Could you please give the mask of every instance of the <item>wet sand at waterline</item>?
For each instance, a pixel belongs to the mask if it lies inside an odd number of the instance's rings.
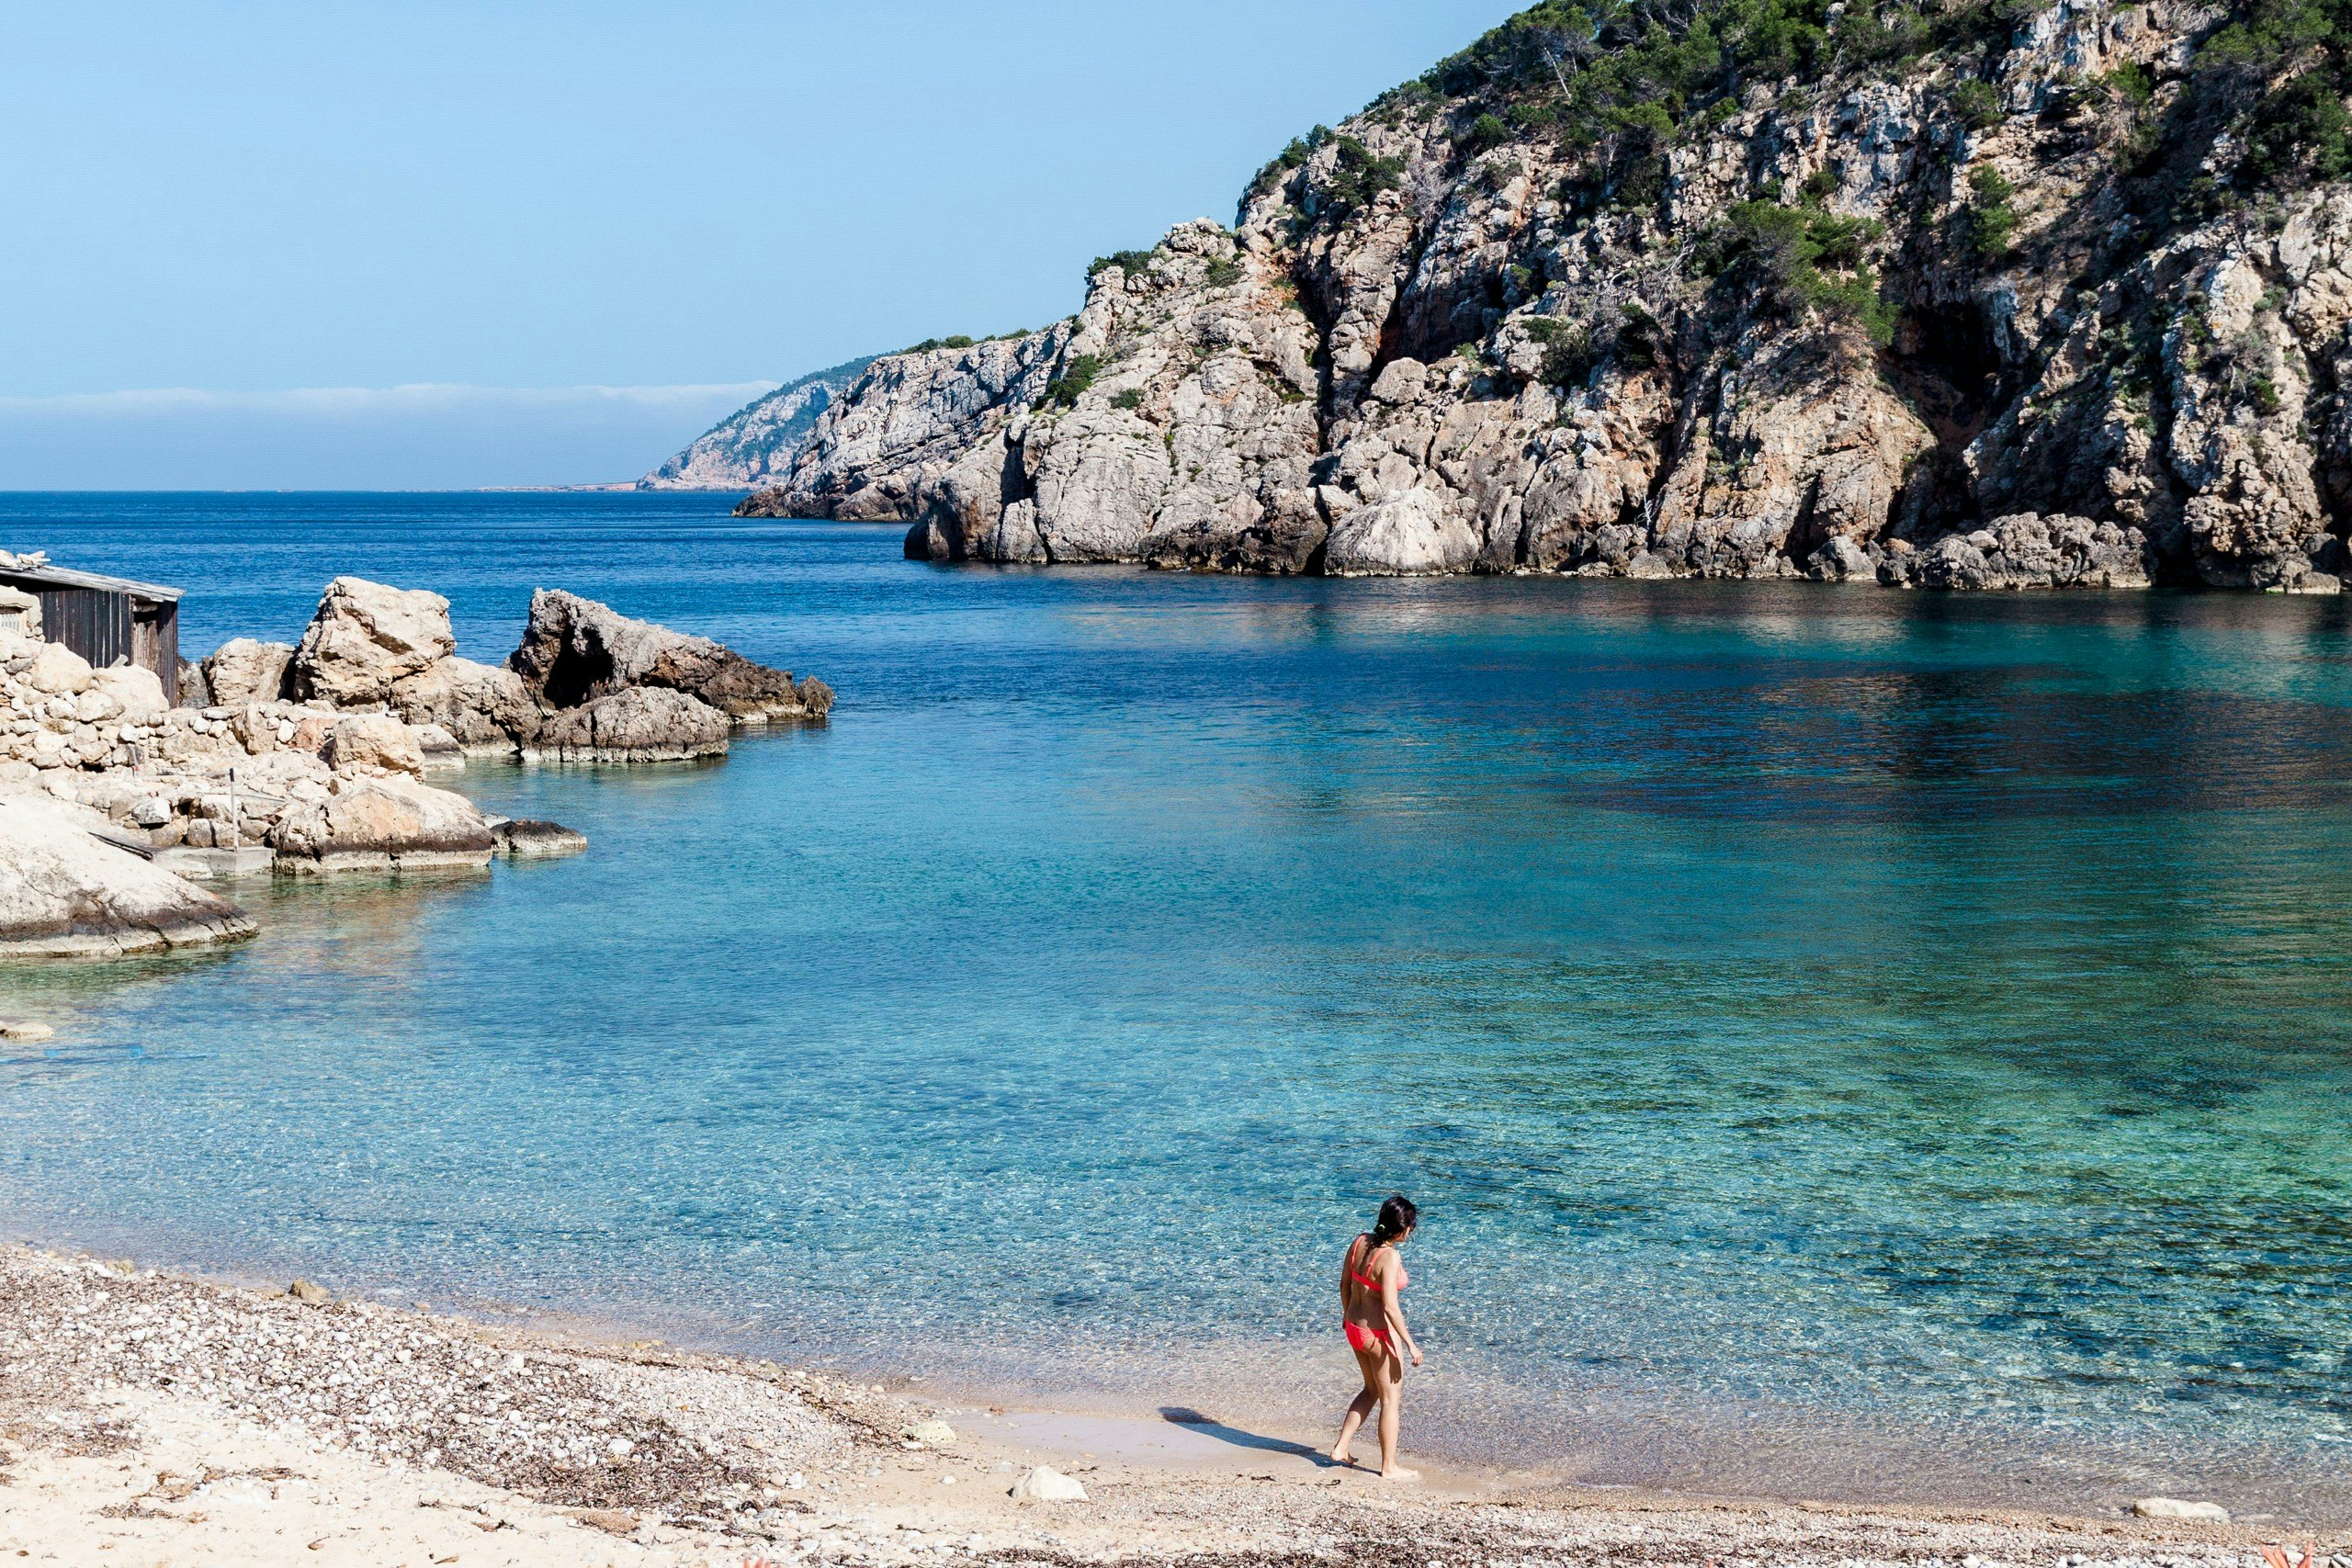
[[[735,1564],[749,1559],[886,1563],[989,1560],[1374,1563],[1962,1562],[2238,1567],[2272,1533],[2245,1525],[2070,1518],[2013,1510],[1881,1509],[1580,1491],[1532,1478],[1432,1467],[1426,1483],[1402,1488],[1327,1463],[1296,1434],[1241,1430],[1190,1410],[1177,1419],[954,1406],[906,1388],[644,1344],[603,1346],[361,1303],[239,1289],[97,1260],[0,1248],[0,1553],[63,1563],[283,1564]],[[1019,1501],[1007,1494],[1041,1465],[1077,1480],[1085,1500]]]

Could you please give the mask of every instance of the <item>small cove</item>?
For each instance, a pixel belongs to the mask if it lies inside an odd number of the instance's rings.
[[[0,974],[0,1006],[57,1023],[54,1042],[0,1052],[0,1212],[13,1235],[130,1249],[142,1258],[610,1316],[701,1342],[1059,1396],[1312,1410],[1339,1375],[1329,1255],[1393,1186],[1429,1209],[1409,1307],[1433,1353],[1416,1433],[1454,1455],[1725,1489],[2083,1502],[2195,1483],[2248,1511],[2345,1518],[2352,1421],[2352,1150],[2342,1134],[2352,1080],[2352,669],[2339,602],[2174,595],[1937,597],[1799,584],[1213,580],[1124,570],[946,570],[900,561],[895,530],[731,520],[715,497],[520,496],[0,497],[10,546],[190,589],[183,646],[296,634],[325,580],[344,570],[447,593],[469,657],[503,657],[534,586],[566,586],[835,685],[831,727],[745,740],[723,764],[637,772],[472,767],[457,788],[588,832],[588,856],[449,880],[253,888],[262,940],[211,957]]]

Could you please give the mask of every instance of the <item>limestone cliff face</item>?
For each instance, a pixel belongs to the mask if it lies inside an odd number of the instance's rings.
[[[636,482],[639,490],[749,490],[773,484],[786,474],[802,442],[831,402],[873,362],[868,356],[802,377],[759,398],[707,432],[684,450]]]
[[[1937,587],[2206,585],[2335,592],[2352,501],[2352,153],[2344,108],[2352,33],[2321,0],[2189,4],[1646,0],[1629,7],[1540,6],[1338,129],[1293,145],[1244,196],[1235,226],[1182,224],[1153,250],[1098,263],[1076,319],[1018,341],[879,359],[820,419],[780,485],[746,504],[758,512],[908,521],[910,556],[1014,562],[1135,561],[1202,570],[1374,574],[1489,571],[1819,578]]]

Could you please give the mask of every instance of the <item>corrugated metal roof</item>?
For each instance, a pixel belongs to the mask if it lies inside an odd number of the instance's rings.
[[[76,588],[130,594],[153,600],[175,602],[184,596],[183,589],[77,571],[49,565],[34,569],[0,569],[0,582],[53,588]]]

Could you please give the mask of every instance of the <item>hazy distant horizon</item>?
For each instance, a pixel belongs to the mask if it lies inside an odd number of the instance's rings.
[[[628,482],[642,477],[706,429],[779,383],[758,381],[722,386],[526,388],[433,386],[297,389],[280,393],[219,393],[182,388],[43,399],[0,398],[0,491],[415,491],[559,488]]]

